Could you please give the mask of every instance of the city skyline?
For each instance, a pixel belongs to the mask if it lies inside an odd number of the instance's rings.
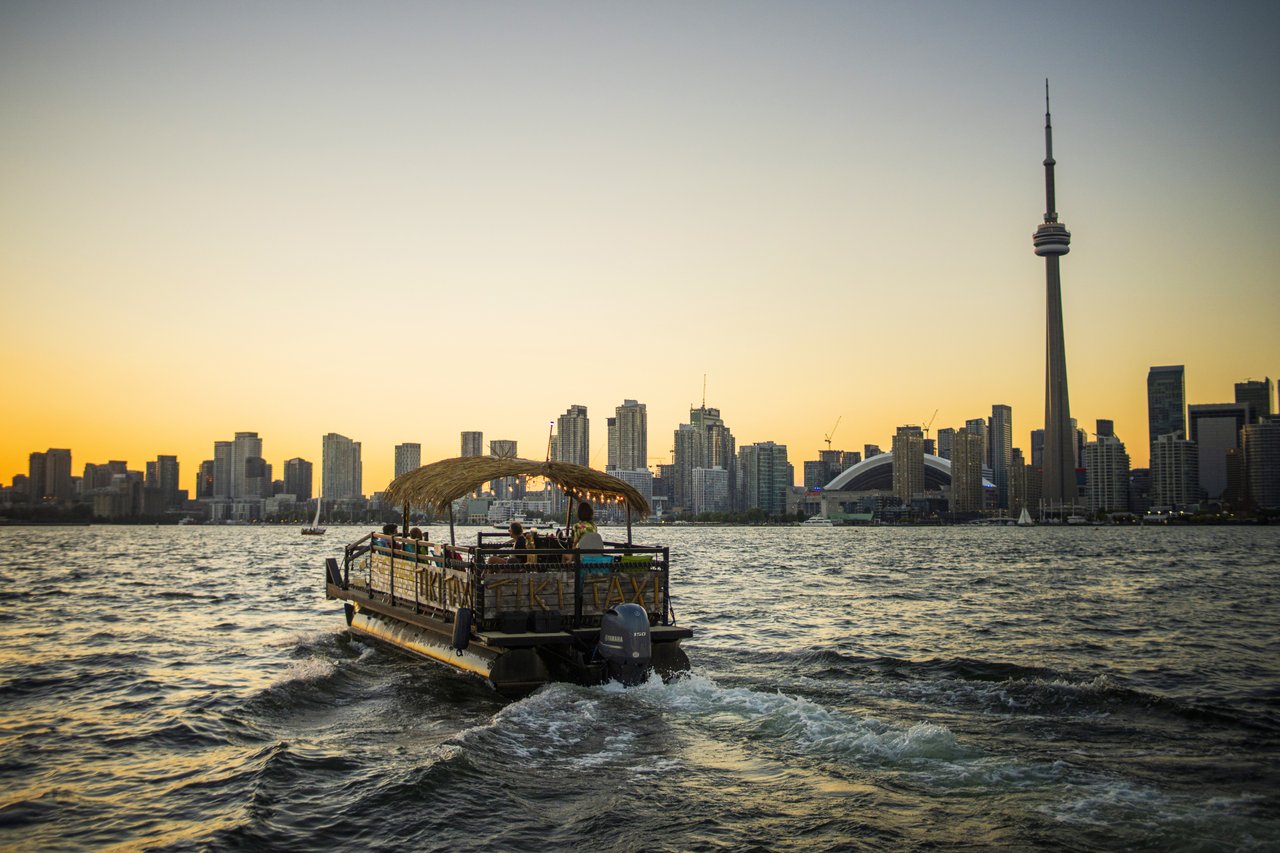
[[[0,11],[0,111],[12,132],[0,208],[0,395],[10,416],[0,446],[0,477],[24,472],[30,452],[71,447],[77,463],[176,455],[188,490],[214,439],[248,428],[267,438],[269,460],[320,459],[320,436],[332,430],[364,444],[366,493],[390,481],[395,443],[421,442],[423,460],[457,455],[459,432],[476,428],[542,456],[547,422],[575,403],[595,414],[590,464],[605,467],[604,416],[628,397],[648,405],[650,465],[669,458],[669,432],[702,397],[724,412],[741,444],[777,441],[798,461],[815,459],[838,418],[834,447],[885,446],[904,423],[956,428],[1000,404],[1012,407],[1013,444],[1029,456],[1027,433],[1043,426],[1043,269],[1025,245],[1040,207],[1040,100],[1044,77],[1053,79],[1060,201],[1077,240],[1062,293],[1073,414],[1081,425],[1111,419],[1136,468],[1148,462],[1146,374],[1151,365],[1185,364],[1187,403],[1230,403],[1233,383],[1280,374],[1274,291],[1280,251],[1269,235],[1280,178],[1269,149],[1280,123],[1272,105],[1279,64],[1267,39],[1280,14],[1272,8],[1079,6],[1045,39],[1041,11],[1016,4],[895,9],[806,6],[592,9],[550,3],[506,10],[382,7],[380,16],[323,7],[303,20],[283,9],[223,10],[117,4],[108,9],[9,5]],[[396,418],[369,401],[394,394]]]

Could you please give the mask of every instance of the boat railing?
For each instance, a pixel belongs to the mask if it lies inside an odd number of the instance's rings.
[[[470,607],[478,628],[511,632],[597,627],[604,612],[614,604],[632,602],[643,605],[653,624],[673,624],[670,602],[669,548],[606,541],[600,549],[562,548],[545,539],[546,547],[520,548],[502,547],[509,541],[504,534],[479,535],[475,546],[458,547],[389,534],[371,533],[346,547],[343,571],[343,589],[354,586],[364,593],[392,605],[450,620],[458,607]]]

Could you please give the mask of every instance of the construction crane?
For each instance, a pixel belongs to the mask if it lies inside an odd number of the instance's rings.
[[[938,412],[936,408],[933,414],[924,424],[923,429],[924,436],[927,441],[930,428]]]
[[[837,419],[831,430],[823,437],[827,445],[827,451],[831,450],[832,439],[837,429],[842,418],[841,414]]]

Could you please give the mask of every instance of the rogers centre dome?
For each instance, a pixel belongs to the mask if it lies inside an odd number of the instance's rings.
[[[864,460],[844,471],[823,487],[823,491],[891,491],[893,487],[893,453],[883,453]],[[936,491],[951,485],[951,461],[938,456],[926,454],[924,458],[925,491]],[[994,484],[984,477],[983,488],[995,488]]]

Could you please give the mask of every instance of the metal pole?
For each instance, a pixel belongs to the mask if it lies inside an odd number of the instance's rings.
[[[454,524],[454,511],[452,502],[450,502],[449,509],[450,542],[451,545],[456,547],[456,542]]]
[[[404,505],[403,514],[403,523],[401,533],[401,535],[407,536],[408,534],[410,523],[410,505],[407,500]]]
[[[626,521],[627,525],[627,543],[630,547],[632,543],[632,532],[631,509],[630,504],[627,503]]]

